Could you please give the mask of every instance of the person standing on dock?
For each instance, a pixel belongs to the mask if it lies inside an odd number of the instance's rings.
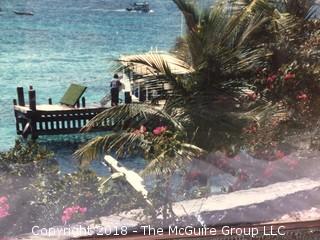
[[[111,92],[111,106],[117,106],[119,102],[119,93],[121,85],[120,79],[118,74],[114,74],[114,76],[110,84]]]

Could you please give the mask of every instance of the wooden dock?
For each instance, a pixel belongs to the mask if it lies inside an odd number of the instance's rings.
[[[95,106],[87,107],[84,96],[81,100],[81,106],[79,101],[75,107],[70,107],[65,105],[57,104],[53,105],[50,97],[48,100],[48,104],[42,105],[37,105],[36,100],[36,92],[31,86],[28,92],[28,104],[26,104],[24,96],[24,91],[22,87],[18,87],[17,90],[18,100],[14,99],[13,101],[14,107],[14,111],[16,122],[16,133],[26,138],[30,136],[34,139],[41,135],[51,135],[66,134],[79,133],[82,127],[84,127],[93,117],[107,109],[107,107]],[[112,130],[113,123],[112,119],[108,119],[100,126],[93,130],[98,131]]]

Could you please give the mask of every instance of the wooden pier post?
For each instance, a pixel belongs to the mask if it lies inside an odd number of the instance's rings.
[[[20,106],[25,106],[24,92],[23,87],[17,87],[18,104]]]
[[[86,106],[86,101],[85,97],[82,97],[81,102],[82,100],[82,107],[85,108]]]
[[[36,139],[38,136],[37,132],[36,117],[36,92],[31,85],[28,94],[29,92],[29,107],[31,111],[31,112],[28,117],[29,117],[29,130],[31,134],[32,139]],[[26,131],[28,132],[27,128]]]
[[[32,90],[34,89],[30,87],[29,94],[29,107],[32,111],[36,111],[36,94],[35,90]]]
[[[14,111],[16,120],[16,132],[18,133],[20,131],[19,126],[19,122],[17,118],[17,114],[16,111]],[[17,106],[17,100],[15,99],[13,99],[13,105],[16,106]]]

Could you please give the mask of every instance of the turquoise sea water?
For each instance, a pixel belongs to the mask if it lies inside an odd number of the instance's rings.
[[[122,54],[126,54],[149,51],[150,49],[169,50],[173,45],[177,36],[181,34],[181,15],[171,0],[149,0],[153,12],[147,14],[134,12],[128,12],[124,10],[133,1],[129,0],[115,1],[111,0],[1,0],[0,6],[0,53],[0,150],[5,150],[12,146],[16,137],[12,103],[12,99],[16,98],[16,86],[23,86],[26,90],[29,85],[33,85],[37,92],[38,103],[46,103],[48,97],[52,97],[54,102],[58,102],[70,83],[77,83],[89,86],[85,95],[89,102],[99,101],[107,91],[107,83],[112,75],[111,68],[114,60]],[[34,12],[34,16],[21,16],[13,14],[13,10]]]

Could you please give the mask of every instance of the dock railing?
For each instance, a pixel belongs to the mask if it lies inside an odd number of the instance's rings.
[[[28,92],[28,106],[26,103],[24,97],[24,91],[22,87],[18,87],[17,90],[18,100],[14,99],[13,101],[14,107],[14,111],[16,122],[16,130],[18,135],[22,135],[26,139],[30,134],[32,138],[36,138],[40,135],[53,135],[64,134],[79,133],[80,131],[93,117],[107,109],[106,107],[86,107],[86,101],[84,97],[81,100],[81,107],[79,101],[75,108],[59,105],[52,105],[52,99],[49,97],[47,105],[37,105],[36,98],[36,92],[31,85]],[[112,119],[107,119],[93,131],[106,130],[111,130],[113,125]]]

